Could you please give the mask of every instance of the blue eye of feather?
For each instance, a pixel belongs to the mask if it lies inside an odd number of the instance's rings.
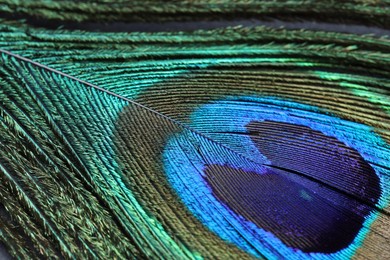
[[[277,258],[281,256],[318,258],[344,256],[351,257],[362,242],[377,214],[386,204],[389,192],[385,187],[383,177],[388,174],[386,169],[376,166],[381,150],[371,145],[386,146],[386,143],[367,126],[324,114],[318,108],[289,101],[273,98],[235,97],[204,105],[193,113],[191,119],[191,127],[207,134],[213,140],[226,144],[230,152],[225,153],[218,150],[211,140],[197,140],[198,146],[194,147],[191,143],[193,137],[184,132],[172,136],[166,145],[164,152],[165,171],[171,184],[187,207],[205,226],[225,240],[256,256],[264,256],[268,258]]]

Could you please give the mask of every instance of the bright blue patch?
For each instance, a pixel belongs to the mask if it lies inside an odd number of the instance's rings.
[[[380,180],[382,193],[377,206],[382,209],[387,205],[390,197],[389,179],[390,171],[381,166],[389,167],[390,150],[388,145],[375,133],[371,127],[337,118],[323,113],[319,108],[274,98],[242,97],[233,97],[201,106],[191,116],[191,127],[203,133],[212,139],[223,144],[234,151],[239,151],[243,157],[236,154],[208,139],[196,135],[187,130],[173,136],[168,141],[164,150],[164,161],[165,171],[172,186],[189,209],[205,226],[225,240],[258,257],[262,255],[270,259],[276,259],[280,257],[328,259],[352,257],[356,250],[361,244],[377,214],[373,213],[368,216],[363,227],[349,247],[332,254],[310,253],[304,253],[299,250],[287,247],[276,237],[271,233],[259,228],[254,224],[233,212],[214,197],[210,188],[204,179],[204,167],[211,164],[228,165],[248,171],[259,172],[264,171],[260,164],[269,163],[268,159],[258,151],[249,137],[245,126],[253,120],[260,121],[269,120],[307,126],[328,136],[332,136],[359,152],[364,159],[373,167]]]

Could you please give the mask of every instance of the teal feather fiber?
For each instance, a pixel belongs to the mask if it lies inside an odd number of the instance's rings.
[[[10,18],[1,20],[0,31],[0,239],[13,257],[23,259],[61,258],[70,259],[231,259],[304,259],[389,258],[390,140],[390,40],[386,37],[318,31],[277,29],[262,27],[238,27],[186,32],[154,32],[114,33],[64,29],[44,29]],[[292,247],[285,241],[238,210],[237,192],[232,190],[233,204],[220,198],[219,174],[211,171],[223,168],[228,175],[256,176],[272,171],[294,183],[301,185],[300,198],[306,203],[324,195],[320,192],[316,195],[306,188],[318,183],[331,191],[327,203],[347,216],[353,211],[363,219],[361,227],[349,245],[331,252],[314,251],[305,244]],[[285,169],[250,140],[265,134],[258,129],[246,130],[250,126],[259,125],[278,135],[272,124],[290,129],[314,129],[295,140],[309,149],[322,145],[337,148],[336,157],[341,161],[351,154],[355,169],[364,162],[378,179],[379,195],[371,200],[365,200],[372,188],[368,186],[359,193],[353,193],[353,185],[337,185],[337,179],[322,177],[300,168]],[[131,14],[143,20],[148,10],[157,21],[174,19],[170,6],[188,20],[206,13],[220,17],[231,13],[246,14],[250,6],[254,15],[283,13],[291,1],[269,2],[265,7],[256,9],[260,4],[247,5],[242,1],[226,4],[226,11],[211,1],[201,1],[198,9],[173,3],[154,8],[146,2],[134,8],[120,8],[120,3],[107,13],[99,11],[93,19],[93,8],[104,10],[106,5],[72,4],[69,0],[50,5],[44,1],[6,2],[0,4],[0,12],[9,15],[17,5],[19,14],[29,14],[37,19],[76,21],[115,21],[114,14],[122,21]],[[347,1],[342,12],[350,13],[349,17],[379,18],[373,22],[386,27],[389,14],[386,3]],[[327,134],[326,140],[338,140],[337,145],[310,140],[311,135],[321,140]],[[329,10],[337,8],[328,4],[328,9],[315,8],[332,20]],[[313,11],[314,1],[306,1],[301,10]],[[363,201],[356,210],[344,206],[350,199],[352,204]],[[314,241],[318,232],[314,226],[307,229]],[[287,135],[277,145],[286,151]],[[244,120],[252,116],[258,121],[248,123]],[[303,158],[292,157],[293,166]],[[214,179],[212,188],[206,185],[209,179]],[[194,187],[196,194],[188,195]],[[296,17],[294,11],[287,18]],[[271,142],[263,136],[263,143]]]

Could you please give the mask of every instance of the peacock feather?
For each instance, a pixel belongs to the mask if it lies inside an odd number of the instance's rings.
[[[325,21],[358,21],[388,29],[390,14],[387,1],[351,1],[331,4],[326,1],[219,1],[187,1],[159,4],[155,1],[138,1],[131,5],[125,2],[77,3],[73,1],[4,1],[0,6],[0,129],[0,239],[12,257],[23,259],[146,259],[389,259],[390,255],[390,44],[388,37],[316,30],[287,29],[258,26],[240,26],[190,31],[134,32],[108,32],[70,28],[77,22],[153,21],[196,20],[209,13],[210,18],[243,17],[275,17],[287,20],[318,16]],[[64,28],[46,28],[33,19],[52,23],[65,22]]]

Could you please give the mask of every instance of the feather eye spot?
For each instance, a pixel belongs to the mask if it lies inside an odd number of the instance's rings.
[[[336,139],[325,135],[318,131],[314,131],[308,127],[286,123],[267,121],[261,122],[253,121],[246,126],[251,139],[255,145],[271,162],[265,173],[248,172],[231,166],[213,164],[205,167],[206,180],[213,192],[220,202],[237,214],[252,222],[257,226],[273,234],[290,247],[296,248],[304,252],[334,253],[348,246],[353,240],[361,229],[366,217],[374,208],[380,196],[380,184],[379,179],[370,165],[355,151]]]
[[[189,211],[207,228],[223,240],[257,257],[274,257],[276,251],[292,258],[307,259],[330,259],[352,257],[369,233],[370,226],[387,204],[388,191],[383,176],[386,168],[378,166],[381,162],[378,156],[388,144],[368,126],[329,115],[317,107],[279,98],[270,97],[236,96],[201,105],[190,116],[190,127],[201,130],[211,139],[197,138],[184,131],[171,135],[166,142],[163,155],[164,169],[168,182]],[[225,143],[227,147],[220,147],[217,143]]]

